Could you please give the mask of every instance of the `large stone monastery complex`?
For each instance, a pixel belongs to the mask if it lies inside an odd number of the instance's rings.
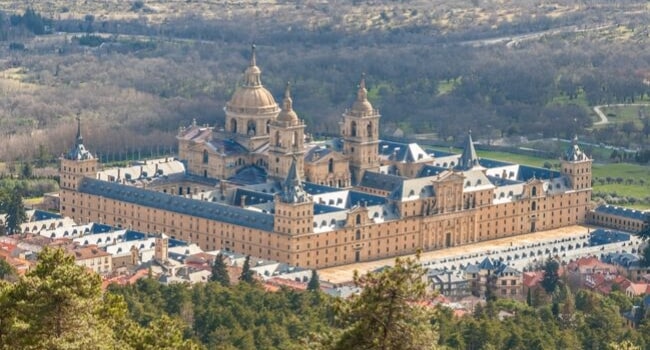
[[[179,159],[164,159],[142,162],[132,167],[101,170],[98,161],[84,146],[79,125],[75,147],[61,159],[60,211],[79,223],[98,222],[148,232],[163,232],[172,237],[195,243],[205,250],[227,250],[304,267],[318,268],[378,259],[517,235],[582,223],[586,220],[591,196],[591,161],[574,142],[562,159],[560,171],[556,171],[478,158],[469,132],[461,155],[427,150],[418,145],[381,141],[379,137],[379,112],[368,102],[364,78],[360,82],[352,108],[342,113],[339,137],[324,141],[314,141],[305,136],[305,124],[294,111],[288,84],[280,108],[271,93],[263,87],[254,48],[241,84],[225,107],[225,123],[221,126],[200,126],[193,122],[178,132]]]

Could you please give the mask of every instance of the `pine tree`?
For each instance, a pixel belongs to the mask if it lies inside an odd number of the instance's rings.
[[[25,211],[22,195],[22,188],[17,186],[12,188],[5,188],[0,194],[0,211],[6,214],[5,230],[9,234],[19,233],[21,224],[26,221],[27,217]]]
[[[318,277],[317,271],[312,269],[312,273],[311,277],[307,286],[307,290],[313,291],[317,291],[320,290],[319,275]]]
[[[533,306],[532,303],[532,295],[531,288],[528,288],[527,293],[526,302],[528,306]]]
[[[13,306],[9,312],[14,316],[4,345],[16,349],[110,349],[114,347],[113,332],[99,316],[102,301],[101,282],[99,275],[87,272],[84,267],[75,265],[74,257],[67,255],[61,250],[46,248],[39,253],[39,263],[20,280],[9,293],[9,299]]]
[[[397,349],[404,350],[427,349],[436,349],[438,335],[432,325],[432,313],[425,307],[421,306],[427,295],[426,291],[425,272],[418,260],[414,259],[403,259],[397,258],[394,266],[377,273],[369,273],[364,276],[355,275],[354,280],[356,285],[362,288],[361,294],[341,303],[337,311],[339,317],[343,322],[346,328],[335,343],[332,349]]]
[[[544,276],[541,284],[545,291],[549,294],[554,292],[559,282],[559,275],[558,273],[559,265],[557,261],[549,258],[545,264],[544,269]]]
[[[224,257],[220,252],[215,258],[214,262],[212,266],[212,270],[211,281],[219,282],[223,286],[230,286],[230,278],[228,272],[227,267],[224,260]]]
[[[240,281],[249,283],[253,283],[254,281],[254,273],[250,268],[250,255],[247,255],[243,265],[242,272],[239,278]]]

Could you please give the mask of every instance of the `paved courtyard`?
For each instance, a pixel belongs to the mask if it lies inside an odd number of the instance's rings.
[[[459,272],[469,264],[476,264],[487,256],[497,260],[503,260],[511,266],[519,270],[542,263],[548,256],[555,256],[566,262],[584,256],[599,255],[614,252],[631,252],[639,247],[640,241],[635,235],[628,241],[596,246],[588,246],[589,233],[597,227],[575,225],[557,229],[482,242],[474,244],[454,247],[421,253],[420,260],[425,267]],[[394,258],[352,264],[322,269],[318,271],[321,280],[333,283],[344,283],[352,281],[355,269],[361,274],[385,266],[394,264]]]

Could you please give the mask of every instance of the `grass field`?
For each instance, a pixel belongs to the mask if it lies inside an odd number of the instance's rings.
[[[640,129],[643,125],[641,119],[641,115],[650,116],[650,105],[648,106],[618,106],[604,107],[601,109],[607,116],[610,123],[621,124],[628,122],[633,122]],[[650,103],[650,102],[639,102],[642,103]]]

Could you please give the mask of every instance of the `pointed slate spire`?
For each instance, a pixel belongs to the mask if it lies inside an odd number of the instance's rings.
[[[76,141],[76,145],[80,145],[83,144],[83,138],[81,132],[81,124],[80,120],[81,120],[79,112],[76,117],[77,123],[77,130]]]
[[[303,203],[309,200],[309,196],[302,186],[302,183],[297,170],[297,161],[295,156],[294,156],[287,176],[282,185],[281,200],[286,203]]]
[[[588,160],[588,158],[585,153],[581,150],[578,144],[578,138],[577,133],[572,140],[572,142],[565,155],[565,160],[570,161],[577,161]]]
[[[77,131],[75,144],[71,150],[65,155],[65,158],[71,160],[86,160],[94,158],[92,154],[87,150],[83,144],[83,138],[81,133],[81,129],[80,116],[78,113],[76,118],[77,122]]]
[[[476,152],[473,142],[471,134],[471,130],[469,130],[464,146],[463,152],[458,162],[457,169],[462,170],[469,170],[475,167],[479,166],[479,159]]]

